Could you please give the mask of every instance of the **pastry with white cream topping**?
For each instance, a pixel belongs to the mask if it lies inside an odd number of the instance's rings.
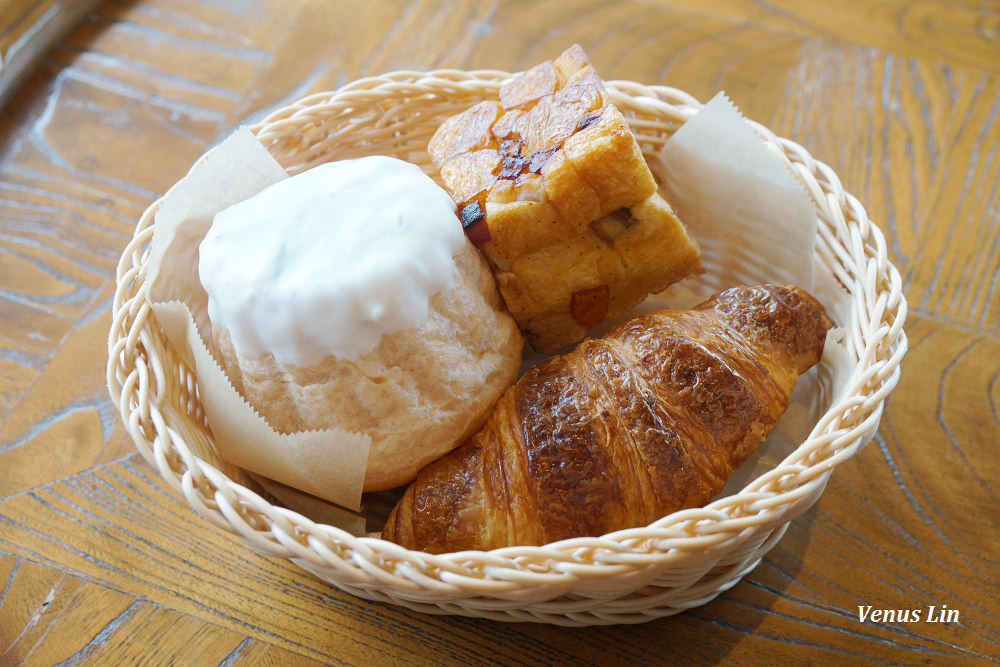
[[[260,193],[217,214],[199,249],[199,275],[208,295],[214,352],[234,387],[274,430],[282,433],[333,428],[369,434],[371,441],[364,490],[389,489],[409,481],[423,465],[447,452],[479,428],[497,397],[516,377],[521,361],[522,338],[503,306],[487,264],[462,233],[452,199],[416,166],[387,156],[374,156],[322,165],[269,186]]]

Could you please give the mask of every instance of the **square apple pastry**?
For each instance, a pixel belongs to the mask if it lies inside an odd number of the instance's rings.
[[[580,46],[574,44],[553,61],[542,62],[501,86],[498,101],[484,101],[444,121],[429,142],[428,151],[457,206],[466,232],[488,259],[509,310],[536,351],[546,353],[581,340],[596,324],[624,313],[653,293],[684,277],[698,266],[699,249],[663,198],[621,111],[609,100],[603,83]]]

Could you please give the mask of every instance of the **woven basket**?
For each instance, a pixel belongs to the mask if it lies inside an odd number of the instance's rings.
[[[853,314],[846,339],[856,368],[850,381],[801,445],[781,463],[737,492],[701,508],[676,512],[648,526],[592,538],[578,538],[544,546],[432,555],[408,550],[376,538],[357,537],[266,501],[247,473],[218,459],[198,396],[195,376],[179,359],[154,320],[143,290],[156,201],[144,213],[119,263],[109,350],[108,385],[139,451],[200,515],[266,553],[290,559],[320,578],[360,597],[399,604],[419,611],[571,625],[633,623],[673,614],[708,602],[752,570],[781,537],[790,521],[818,500],[833,469],[854,454],[874,435],[886,397],[897,380],[906,342],[902,326],[906,309],[898,272],[887,259],[884,237],[855,198],[844,192],[835,173],[800,147],[755,124],[768,143],[788,157],[798,177],[817,203],[820,233],[816,255],[851,294]],[[312,95],[274,112],[250,129],[292,174],[326,161],[375,154],[393,155],[431,169],[425,146],[441,120],[483,99],[494,98],[509,73],[448,71],[400,72],[359,80],[335,92]],[[702,106],[688,95],[672,88],[618,81],[605,83],[611,98],[626,115],[644,153],[654,155],[667,138]]]

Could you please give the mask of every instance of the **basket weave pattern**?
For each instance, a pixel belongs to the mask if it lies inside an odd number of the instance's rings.
[[[754,123],[771,147],[785,154],[818,207],[819,226],[818,258],[850,292],[855,314],[846,340],[858,365],[846,389],[826,411],[806,440],[780,464],[736,493],[701,508],[679,511],[648,526],[592,538],[577,538],[540,547],[514,547],[492,551],[430,555],[371,538],[360,538],[270,503],[249,489],[248,475],[218,458],[198,395],[196,381],[159,329],[145,297],[146,262],[158,200],[143,214],[119,264],[109,343],[108,386],[138,450],[200,515],[267,554],[290,559],[317,576],[360,597],[397,603],[419,611],[576,625],[642,622],[702,605],[737,582],[781,539],[789,521],[816,502],[834,468],[859,450],[875,433],[885,398],[896,383],[907,340],[902,329],[906,311],[899,274],[887,258],[884,237],[855,198],[844,191],[835,173],[799,146]],[[327,161],[373,154],[395,155],[432,171],[426,151],[428,139],[443,119],[497,93],[506,72],[445,70],[430,72],[396,72],[355,82],[335,92],[312,95],[276,111],[250,129],[291,174]],[[612,100],[625,113],[645,155],[655,155],[669,136],[702,106],[687,94],[673,88],[614,81],[605,83]]]

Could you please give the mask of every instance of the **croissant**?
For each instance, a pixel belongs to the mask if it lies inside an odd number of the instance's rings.
[[[599,339],[585,339],[569,354],[553,357],[531,368],[501,396],[485,426],[459,448],[423,468],[388,517],[382,537],[408,548],[434,553],[547,543],[576,536],[594,536],[625,528],[645,525],[674,511],[702,505],[721,490],[730,474],[757,448],[785,409],[798,376],[820,359],[827,329],[833,325],[814,297],[796,287],[765,285],[727,289],[689,311],[666,310],[631,318]]]

